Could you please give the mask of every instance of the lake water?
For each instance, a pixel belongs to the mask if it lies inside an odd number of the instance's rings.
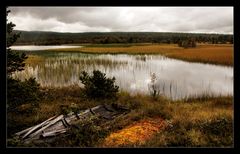
[[[119,54],[115,55],[109,54],[91,54],[75,53],[63,52],[65,53],[57,52],[40,52],[33,52],[44,58],[44,61],[37,64],[26,65],[25,71],[20,72],[16,72],[13,76],[22,80],[31,76],[36,77],[37,81],[44,87],[61,87],[75,85],[83,86],[79,79],[80,72],[84,70],[88,72],[92,72],[92,70],[97,69],[107,74],[108,77],[116,77],[116,83],[120,88],[122,90],[127,91],[133,94],[140,93],[150,94],[149,93],[151,82],[151,74],[156,73],[156,80],[155,84],[157,89],[162,94],[173,99],[179,99],[187,97],[207,94],[214,95],[233,95],[233,67],[229,67],[196,63],[192,63],[168,58],[158,55],[133,55]]]
[[[48,45],[49,46],[43,46],[29,45],[23,46],[25,45],[21,46],[23,45],[19,46],[12,46],[11,49],[14,50],[19,50],[30,51],[41,50],[54,49],[69,48],[75,48],[81,47],[83,46],[79,46],[63,45],[56,45],[52,46]]]

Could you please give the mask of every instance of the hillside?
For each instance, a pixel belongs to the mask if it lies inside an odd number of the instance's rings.
[[[96,32],[74,33],[62,33],[54,32],[32,31],[20,31],[16,30],[15,33],[21,33],[21,36],[14,45],[26,44],[33,45],[52,45],[69,44],[92,43],[99,43],[103,44],[112,43],[177,43],[182,40],[189,38],[193,39],[200,43],[226,43],[228,42],[233,43],[233,35],[225,34],[214,34],[192,33],[182,33],[160,32]]]

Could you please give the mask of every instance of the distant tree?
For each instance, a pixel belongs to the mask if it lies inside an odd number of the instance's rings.
[[[134,38],[130,37],[129,36],[128,43],[133,43],[133,39]]]
[[[233,44],[234,40],[233,42],[233,37],[230,37],[229,40],[230,44]]]
[[[195,48],[196,46],[196,40],[193,38],[187,38],[183,40],[179,40],[178,45],[179,47],[190,48]]]

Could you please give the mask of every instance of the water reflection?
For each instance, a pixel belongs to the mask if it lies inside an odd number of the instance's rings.
[[[26,51],[41,50],[53,49],[68,48],[78,48],[83,46],[78,46],[62,45],[49,45],[45,46],[41,45],[42,46],[32,45],[25,45],[27,46],[22,45],[20,46],[11,46],[10,48],[13,50],[22,50]]]
[[[110,77],[115,76],[116,78],[116,84],[120,86],[120,89],[128,91],[132,93],[149,93],[150,74],[155,72],[157,79],[156,83],[161,93],[174,99],[182,98],[194,95],[210,94],[215,95],[233,95],[233,68],[220,66],[186,62],[172,59],[157,55],[118,55],[104,54],[100,55],[94,54],[72,53],[52,53],[56,56],[52,56],[45,58],[45,61],[36,65],[28,65],[25,70],[14,74],[13,76],[22,80],[31,76],[36,77],[37,81],[43,86],[61,87],[76,84],[82,86],[79,77],[80,72],[84,70],[88,72],[92,72],[92,70],[97,69],[105,73]]]

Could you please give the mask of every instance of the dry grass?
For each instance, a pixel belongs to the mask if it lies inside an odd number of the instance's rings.
[[[177,51],[173,51],[169,53],[165,53],[165,55],[171,58],[181,59],[184,60],[192,62],[198,62],[214,64],[220,64],[230,66],[234,65],[233,64],[233,47],[229,46],[213,46],[207,45],[205,46],[201,46],[197,48],[181,49],[183,50]]]
[[[168,45],[164,44],[160,44],[162,45],[146,45],[140,46],[140,45],[125,47],[86,47],[80,48],[62,49],[52,49],[47,51],[52,51],[69,52],[67,51],[76,52],[94,53],[99,53],[103,54],[104,53],[119,54],[123,53],[132,54],[158,54],[165,51],[170,51],[174,49],[180,49],[177,45],[173,44]]]
[[[233,65],[233,45],[229,44],[216,45],[208,44],[200,44],[195,48],[190,48],[186,49],[178,47],[176,44],[157,44],[149,45],[150,44],[143,46],[136,45],[138,46],[120,47],[85,47],[81,48],[65,49],[55,49],[49,50],[49,51],[74,52],[95,53],[99,53],[104,54],[102,53],[121,54],[125,53],[128,54],[160,54],[164,55],[168,57],[184,60],[192,62],[200,62],[204,63],[217,64],[231,66]]]
[[[173,101],[163,98],[153,99],[152,97],[145,95],[132,96],[127,93],[120,93],[118,96],[118,100],[113,102],[129,107],[132,111],[121,118],[111,122],[107,125],[109,128],[109,136],[98,141],[104,141],[92,146],[103,147],[113,147],[117,146],[132,147],[157,147],[188,146],[192,147],[199,146],[231,146],[233,143],[233,136],[231,123],[233,120],[233,100],[232,96],[226,97],[207,98],[202,100],[194,99],[183,101]],[[12,134],[39,123],[47,119],[52,116],[72,111],[76,109],[81,110],[103,103],[112,103],[112,101],[104,100],[103,101],[91,100],[84,98],[79,87],[65,87],[67,88],[51,89],[45,89],[44,92],[45,92],[44,96],[39,103],[39,108],[32,110],[31,106],[27,105],[23,105],[13,112],[8,112],[7,117],[8,137],[11,137]],[[173,126],[170,128],[165,125],[167,121]],[[72,142],[70,138],[68,143]],[[70,144],[63,146],[72,146]]]
[[[233,126],[231,125],[233,122],[233,101],[231,97],[223,97],[221,98],[210,98],[205,101],[199,101],[185,102],[179,101],[165,104],[164,108],[165,112],[168,112],[171,116],[170,122],[172,126],[171,128],[168,128],[156,134],[153,138],[143,145],[143,147],[179,147],[179,146],[186,147],[220,147],[233,146]]]
[[[211,99],[204,101],[195,101],[186,103],[180,102],[170,103],[166,104],[164,108],[166,112],[170,113],[172,118],[173,119],[171,119],[173,123],[180,122],[189,122],[193,123],[206,120],[211,119],[220,115],[225,115],[231,117],[233,117],[233,106],[232,102],[231,97],[223,97],[218,99],[216,98]]]
[[[45,58],[44,60],[44,57],[35,55],[28,55],[28,57],[25,62],[27,64],[32,64],[30,65],[38,64],[44,62]]]

